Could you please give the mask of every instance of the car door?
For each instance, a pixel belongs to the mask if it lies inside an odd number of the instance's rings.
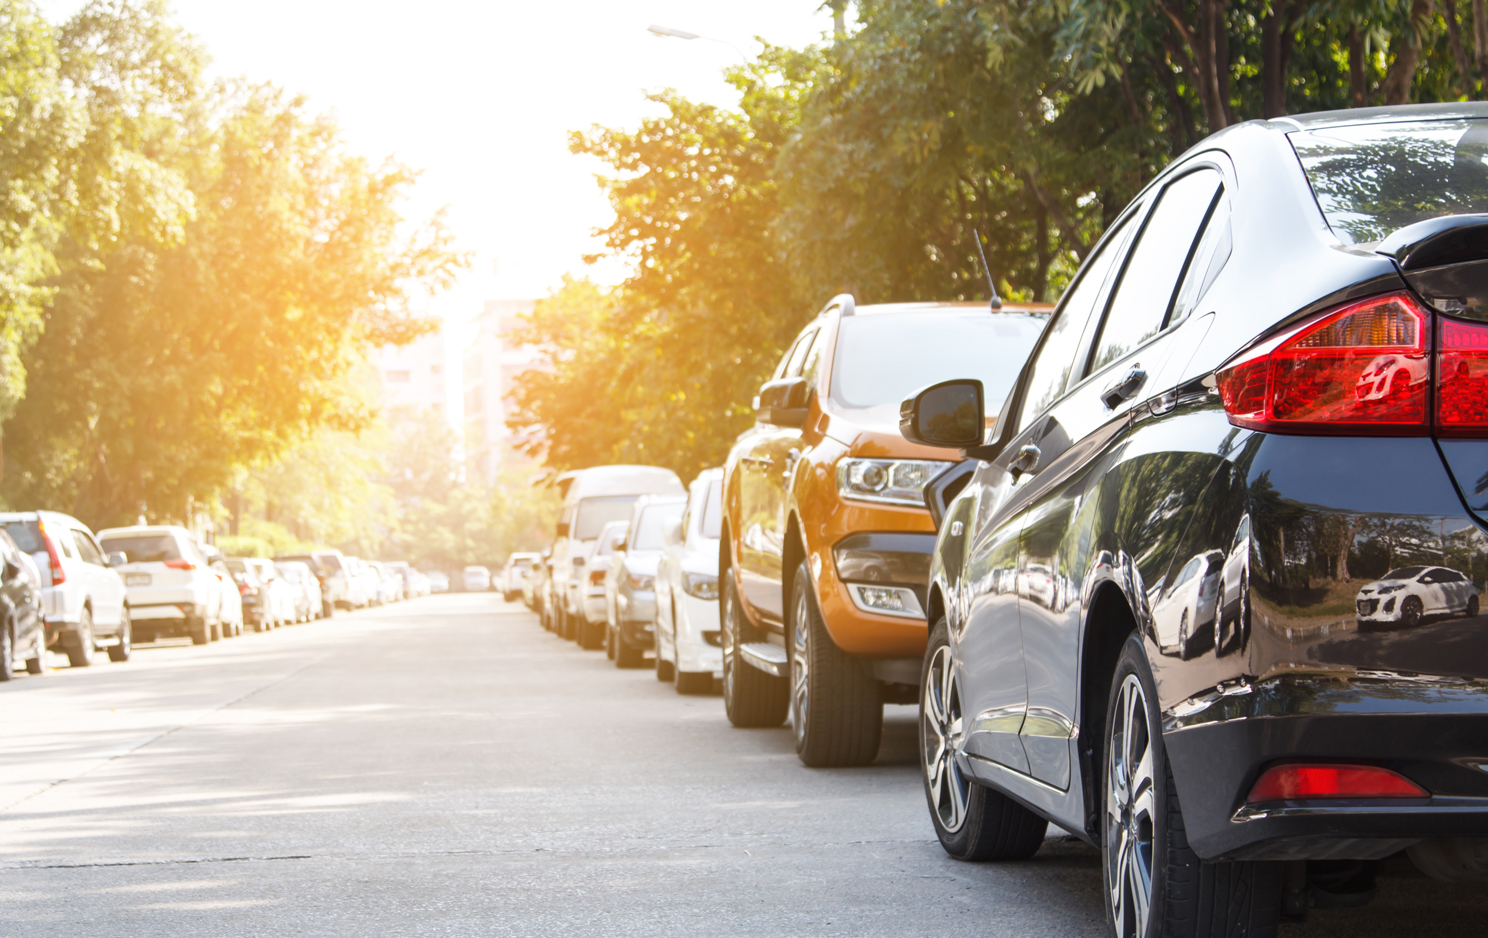
[[[1172,555],[1122,546],[1152,543],[1143,526],[1165,523],[1167,514],[1184,506],[1163,504],[1164,487],[1180,469],[1167,454],[1118,453],[1131,427],[1131,408],[1163,389],[1153,386],[1183,332],[1172,313],[1203,231],[1223,193],[1223,174],[1214,166],[1200,166],[1176,177],[1155,194],[1151,210],[1127,223],[1135,232],[1098,319],[1093,317],[1087,349],[1078,355],[1071,389],[1033,422],[1037,462],[1023,496],[1027,504],[1020,536],[1020,570],[1035,564],[1055,570],[1057,604],[1031,594],[1019,595],[1028,685],[1028,713],[1021,734],[1034,777],[1063,790],[1068,786],[1078,714],[1078,682],[1082,605],[1079,594],[1087,571],[1097,564],[1110,564],[1135,601],[1145,600],[1172,562]],[[1097,534],[1114,529],[1123,543],[1097,542]],[[1142,506],[1140,516],[1113,511],[1118,504]],[[1114,492],[1106,474],[1120,467]]]
[[[961,669],[965,712],[970,714],[965,749],[968,753],[1027,774],[1031,768],[1020,735],[1027,714],[1028,692],[1018,594],[1018,562],[1024,492],[1031,477],[1022,461],[1039,428],[1033,420],[1062,395],[1068,385],[1092,318],[1099,314],[1115,261],[1120,258],[1130,226],[1123,218],[1084,268],[1053,316],[1018,391],[1005,405],[1009,412],[999,418],[1010,425],[1013,440],[992,463],[978,469],[968,487],[974,501],[971,512],[975,522],[961,581],[965,611],[955,629],[957,667]]]
[[[746,600],[756,613],[775,623],[783,622],[783,556],[787,521],[788,487],[794,463],[799,457],[802,445],[800,428],[761,424],[752,437],[749,450],[739,458],[744,473],[741,490],[744,525],[741,541],[741,582]],[[815,323],[804,330],[793,345],[776,378],[799,377],[819,329]]]
[[[88,587],[88,592],[93,601],[93,616],[96,624],[108,627],[117,626],[121,621],[124,596],[124,588],[121,579],[115,571],[107,566],[106,556],[91,533],[79,527],[75,527],[70,530],[78,550]]]

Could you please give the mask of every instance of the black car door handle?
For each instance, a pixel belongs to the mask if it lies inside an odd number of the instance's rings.
[[[1101,399],[1106,408],[1112,410],[1135,395],[1145,382],[1148,373],[1138,365],[1135,365],[1117,382],[1103,390]]]
[[[1037,466],[1041,457],[1041,451],[1038,446],[1030,443],[1022,446],[1017,452],[1009,464],[1009,469],[1015,480],[1022,474],[1032,473]]]

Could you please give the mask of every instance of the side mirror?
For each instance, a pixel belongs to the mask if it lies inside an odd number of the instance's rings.
[[[959,379],[928,386],[901,403],[899,432],[908,440],[930,446],[952,448],[969,448],[981,445],[985,436],[983,385],[978,379]]]
[[[561,538],[569,535],[569,524],[565,521],[559,521],[556,526],[556,536]]]
[[[761,420],[781,427],[800,427],[804,425],[809,405],[810,383],[806,378],[796,377],[770,381],[761,386],[756,411]]]
[[[107,564],[110,568],[125,566],[128,562],[126,554],[122,552],[112,552],[107,555]]]
[[[613,536],[610,546],[612,550],[623,550],[625,546],[626,535],[622,534]]]
[[[662,531],[664,540],[668,545],[676,546],[682,542],[682,529],[680,517],[670,517],[664,522]]]

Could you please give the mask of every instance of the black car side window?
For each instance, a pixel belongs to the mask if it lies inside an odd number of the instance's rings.
[[[1065,297],[1055,318],[1046,328],[1047,333],[1024,390],[1021,416],[1013,431],[1021,430],[1065,393],[1088,322],[1104,304],[1097,302],[1104,296],[1111,269],[1122,256],[1134,213],[1129,214],[1108,237],[1100,252],[1082,267],[1078,280]]]
[[[1147,220],[1123,270],[1091,354],[1089,366],[1084,373],[1088,375],[1121,358],[1164,330],[1180,279],[1191,262],[1200,228],[1209,217],[1222,187],[1222,176],[1213,168],[1204,168],[1180,177],[1165,188]]]

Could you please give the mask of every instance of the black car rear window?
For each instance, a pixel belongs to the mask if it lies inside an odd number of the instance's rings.
[[[130,563],[149,562],[162,562],[179,559],[180,555],[174,538],[168,535],[111,536],[102,541],[106,553],[123,552]]]
[[[1399,229],[1419,221],[1447,215],[1488,212],[1488,121],[1459,119],[1453,120],[1368,124],[1293,132],[1289,137],[1305,171],[1319,205],[1332,231],[1345,243],[1377,242]]]
[[[36,521],[11,521],[4,523],[4,528],[20,550],[28,554],[44,551],[45,547],[41,540],[39,526]]]

